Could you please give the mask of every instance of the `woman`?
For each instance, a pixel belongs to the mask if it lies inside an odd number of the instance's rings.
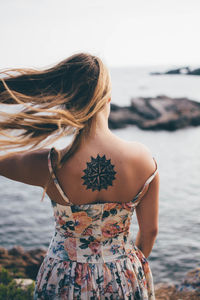
[[[114,135],[108,128],[108,119],[110,110],[111,92],[111,84],[109,72],[99,57],[85,53],[80,53],[72,56],[51,68],[42,71],[29,69],[11,70],[18,73],[4,72],[5,76],[1,79],[0,94],[0,102],[6,105],[16,104],[22,109],[15,113],[1,112],[0,132],[3,137],[0,141],[1,151],[18,147],[29,147],[28,149],[2,156],[0,162],[0,174],[13,180],[42,187],[51,200],[55,218],[55,232],[46,255],[37,276],[34,295],[34,299],[155,299],[151,272],[147,260],[156,238],[158,227],[158,206],[159,180],[156,163],[150,152],[144,145],[137,142],[127,142]],[[45,148],[57,139],[71,132],[75,135],[70,145],[59,151],[54,148],[49,149]],[[135,209],[139,227],[135,244],[130,236],[129,229],[132,215]]]

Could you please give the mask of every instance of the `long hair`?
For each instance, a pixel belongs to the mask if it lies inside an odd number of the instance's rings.
[[[111,95],[111,84],[109,71],[100,58],[87,53],[79,53],[71,56],[52,67],[43,70],[39,69],[8,69],[0,72],[0,105],[7,107],[13,105],[17,105],[17,112],[0,111],[0,151],[29,147],[29,149],[37,149],[51,144],[58,139],[73,132],[74,137],[65,154],[61,158],[59,154],[57,168],[59,168],[70,156],[72,156],[79,147],[83,138],[89,133],[91,126],[95,126],[95,117],[98,112],[103,109],[106,102]]]

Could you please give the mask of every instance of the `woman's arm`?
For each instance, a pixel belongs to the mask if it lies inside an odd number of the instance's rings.
[[[142,251],[146,258],[148,257],[151,252],[158,232],[158,219],[159,197],[159,176],[158,172],[152,181],[149,185],[149,187],[147,191],[140,202],[136,207],[136,213],[139,226],[139,230],[137,235],[135,245]]]
[[[11,154],[6,157],[0,157],[0,175],[1,175],[10,179],[13,180],[32,185],[39,186],[43,187],[46,182],[48,170],[47,157],[49,149],[45,149],[43,150],[32,151],[28,151],[21,153]]]

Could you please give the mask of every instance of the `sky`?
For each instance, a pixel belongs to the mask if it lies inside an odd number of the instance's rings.
[[[0,69],[12,67],[41,67],[50,66],[75,53],[82,52],[88,52],[101,57],[109,67],[133,66],[170,65],[198,65],[200,61],[200,41],[199,37],[200,27],[200,0],[92,0],[0,0]]]

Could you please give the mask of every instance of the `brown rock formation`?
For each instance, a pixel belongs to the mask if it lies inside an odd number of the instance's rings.
[[[181,284],[177,285],[171,284],[159,284],[155,285],[155,288],[156,300],[195,300],[200,299],[200,268],[197,268],[187,273]]]
[[[23,278],[30,278],[35,280],[37,274],[40,266],[46,253],[46,250],[38,248],[38,249],[31,250],[25,251],[22,247],[18,246],[13,247],[13,248],[8,250],[4,248],[0,248],[0,266],[5,268],[13,272],[16,276],[17,277],[19,276]]]
[[[200,292],[194,290],[192,291],[178,291],[177,287],[175,285],[171,284],[159,284],[155,286],[155,292],[156,300],[195,300],[200,299]]]
[[[152,97],[148,97],[131,98],[131,105],[126,107],[122,107],[112,104],[111,107],[111,111],[109,121],[109,125],[111,129],[123,128],[129,125],[135,125],[142,129],[147,130],[163,130],[172,131],[190,126],[196,126],[200,125],[200,103],[190,100],[186,98],[171,98],[164,95],[160,95],[154,98]]]

